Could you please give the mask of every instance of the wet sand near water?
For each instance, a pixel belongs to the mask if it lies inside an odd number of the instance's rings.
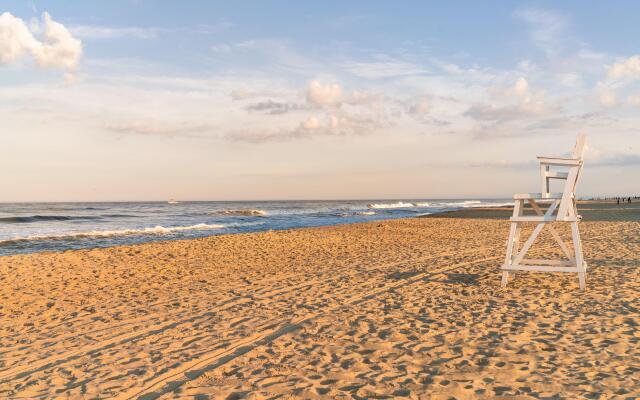
[[[616,204],[616,201],[582,201],[578,202],[578,212],[583,217],[583,221],[640,221],[640,201],[635,200],[637,202]],[[480,208],[469,208],[437,214],[423,216],[420,218],[452,218],[497,219],[507,219],[512,216],[513,207],[484,207]],[[526,203],[526,210],[530,208]]]

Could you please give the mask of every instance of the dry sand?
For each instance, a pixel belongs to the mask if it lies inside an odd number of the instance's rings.
[[[275,232],[220,236],[203,239],[0,258],[0,398],[259,398],[522,398],[633,398],[640,395],[639,222],[585,222],[581,224],[589,270],[587,292],[578,292],[576,275],[521,273],[507,289],[501,289],[499,267],[504,256],[508,223],[495,219],[422,218]],[[543,240],[539,253],[556,253]]]

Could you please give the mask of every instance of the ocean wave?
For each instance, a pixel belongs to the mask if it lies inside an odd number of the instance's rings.
[[[392,203],[377,203],[367,204],[367,207],[371,209],[393,209],[426,208],[464,208],[485,207],[508,206],[513,205],[513,202],[503,202],[474,200],[464,200],[462,201],[442,201],[420,202],[412,202],[400,201]],[[415,210],[406,210],[410,212]]]
[[[468,201],[448,202],[439,203],[433,206],[440,207],[463,208],[493,207],[508,206],[512,206],[514,202],[496,202],[488,201],[488,202],[477,200],[466,200]]]
[[[21,223],[26,223],[42,221],[59,221],[82,220],[97,220],[102,218],[99,216],[76,216],[54,215],[33,215],[29,216],[25,216],[3,217],[0,218],[0,223],[10,224]]]
[[[371,209],[382,209],[403,208],[410,208],[415,207],[414,203],[402,202],[397,202],[395,203],[377,203],[367,204],[367,207]]]
[[[231,223],[227,225],[223,226],[226,228],[244,228],[254,226],[258,226],[267,224],[267,222],[263,221],[260,221],[256,222],[243,222]]]
[[[213,211],[208,213],[210,215],[236,216],[265,216],[268,214],[264,211],[260,210],[221,210],[219,211]]]
[[[331,217],[335,216],[336,217],[344,217],[342,218],[357,216],[369,216],[374,215],[377,213],[374,211],[364,211],[346,212],[342,211],[344,212],[326,213],[320,213],[316,216],[320,217],[324,217],[327,216]]]
[[[69,240],[81,238],[100,238],[116,236],[147,235],[159,235],[168,234],[174,232],[190,231],[195,230],[203,230],[220,229],[225,228],[225,225],[215,224],[206,224],[202,223],[197,225],[168,227],[158,226],[139,229],[107,230],[103,231],[91,231],[45,235],[36,235],[0,240],[0,245],[42,240]]]
[[[447,204],[455,205],[463,207],[470,207],[477,206],[482,204],[482,202],[478,200],[468,200],[466,201],[449,203]]]
[[[486,202],[488,203],[469,204],[471,205],[462,206],[465,207],[471,208],[482,207],[499,207],[508,206],[512,206],[515,204],[512,202],[499,202],[501,203],[495,202]]]

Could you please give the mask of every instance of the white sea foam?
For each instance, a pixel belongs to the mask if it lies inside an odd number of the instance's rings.
[[[366,216],[370,215],[374,215],[377,213],[374,211],[363,211],[359,212],[354,212],[354,215]]]
[[[475,200],[466,200],[464,201],[444,201],[422,202],[406,202],[400,201],[393,203],[376,203],[368,204],[367,207],[371,209],[385,209],[408,208],[425,208],[429,207],[436,208],[463,208],[486,207],[512,206],[514,202],[499,202]]]
[[[404,208],[411,208],[416,206],[412,203],[404,202],[399,201],[401,202],[391,203],[383,203],[375,204],[377,203],[368,204],[367,207],[371,209],[383,209]]]
[[[442,203],[447,206],[458,207],[471,207],[481,205],[482,202],[478,200],[466,200],[468,201],[456,202],[448,202]]]
[[[77,238],[96,238],[118,236],[141,235],[159,235],[168,234],[174,232],[190,231],[195,230],[203,230],[220,229],[226,226],[218,224],[206,224],[202,223],[197,225],[168,227],[158,226],[139,229],[107,230],[99,231],[88,231],[67,233],[46,235],[36,235],[0,240],[0,243],[10,243],[40,240],[61,240]]]
[[[413,208],[430,207],[432,203],[426,202],[414,202],[416,203],[399,201],[395,203],[380,203],[376,204],[376,203],[366,205],[368,208],[377,209],[382,209],[405,208]]]
[[[430,206],[441,208],[467,208],[488,207],[511,206],[513,205],[513,202],[495,202],[491,201],[471,200],[465,201],[441,202],[434,203]]]
[[[458,203],[459,208],[460,207],[466,208],[487,207],[511,206],[513,206],[514,202],[493,202],[473,201],[466,201]]]
[[[509,206],[513,206],[515,202],[489,202],[485,203],[473,204],[466,206],[470,208],[477,207],[494,207]]]
[[[265,216],[268,214],[262,210],[220,210],[218,211],[214,211],[207,213],[210,215],[215,215],[236,216]]]

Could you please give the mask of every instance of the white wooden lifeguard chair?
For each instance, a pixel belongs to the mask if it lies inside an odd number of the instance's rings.
[[[575,189],[583,167],[583,158],[586,142],[586,136],[582,134],[578,136],[570,158],[548,157],[537,157],[540,163],[541,193],[514,194],[514,208],[509,235],[505,262],[502,268],[502,287],[506,286],[510,278],[515,276],[515,271],[574,272],[578,274],[580,290],[584,290],[586,286],[586,275],[587,265],[583,258],[582,247],[578,225],[582,217],[577,214]],[[562,250],[566,260],[525,259],[526,254],[544,227],[548,227],[551,234]],[[552,225],[553,222],[565,222],[571,224],[573,251],[569,249],[557,231]],[[519,237],[524,223],[537,223],[530,236],[519,250]],[[564,188],[561,193],[550,193],[550,179],[565,180]],[[524,216],[525,200],[530,205],[536,215],[530,216]],[[544,212],[540,205],[549,203],[548,207]]]

